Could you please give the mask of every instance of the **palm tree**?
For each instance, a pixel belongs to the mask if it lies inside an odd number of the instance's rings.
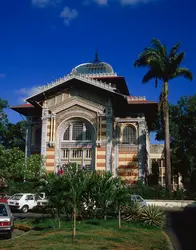
[[[151,43],[151,47],[145,48],[143,52],[140,54],[138,59],[134,62],[134,67],[148,67],[148,72],[144,76],[142,82],[146,83],[155,78],[155,88],[158,84],[158,80],[161,80],[163,88],[160,97],[160,104],[159,106],[163,115],[165,135],[165,156],[166,178],[166,186],[170,192],[171,190],[171,168],[170,145],[169,120],[168,90],[168,85],[169,81],[179,76],[182,76],[192,81],[193,77],[191,71],[186,68],[180,68],[180,65],[184,59],[185,53],[183,52],[179,53],[178,51],[181,43],[179,43],[173,46],[170,52],[168,52],[166,46],[162,45],[160,41],[156,39],[152,39]]]

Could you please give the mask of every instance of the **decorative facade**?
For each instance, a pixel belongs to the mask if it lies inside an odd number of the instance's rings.
[[[57,172],[61,169],[66,167],[68,163],[75,162],[80,166],[89,170],[104,171],[111,171],[115,176],[119,175],[129,183],[134,184],[140,179],[144,179],[150,165],[150,146],[149,133],[157,111],[157,103],[152,101],[148,101],[145,97],[131,96],[124,77],[117,75],[108,63],[100,62],[96,54],[96,59],[91,63],[82,64],[74,68],[70,74],[61,78],[54,82],[38,88],[36,94],[27,98],[26,103],[21,105],[12,107],[12,109],[27,117],[26,148],[26,155],[35,154],[41,154],[45,159],[45,167],[47,172]]]

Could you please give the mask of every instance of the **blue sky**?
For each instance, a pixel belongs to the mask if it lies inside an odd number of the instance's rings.
[[[0,97],[8,100],[10,105],[17,105],[27,96],[32,93],[34,87],[50,82],[70,72],[72,68],[81,63],[90,61],[94,59],[95,50],[98,49],[100,60],[110,63],[118,74],[126,78],[131,95],[145,96],[151,100],[158,100],[160,88],[155,89],[153,83],[142,85],[141,80],[146,69],[133,69],[133,63],[137,58],[138,54],[149,44],[152,38],[159,38],[168,48],[180,41],[181,47],[187,54],[183,65],[191,69],[195,74],[196,40],[195,29],[196,17],[195,13],[196,3],[192,0],[183,1],[179,0],[16,0],[0,0],[0,30],[1,34],[0,43]],[[174,104],[183,95],[193,95],[196,91],[196,81],[190,82],[182,78],[178,78],[170,83],[169,101]],[[12,111],[8,111],[10,121],[15,122],[22,119],[19,115]]]

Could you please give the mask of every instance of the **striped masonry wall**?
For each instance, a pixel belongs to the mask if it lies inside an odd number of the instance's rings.
[[[48,119],[47,122],[47,141],[50,141],[51,133],[51,119]]]
[[[54,140],[55,142],[56,130],[56,119],[53,117],[52,117],[48,119],[47,124],[47,141],[53,142]]]
[[[118,161],[118,176],[122,177],[122,179],[126,180],[127,183],[132,184],[136,184],[138,180],[138,159],[137,154],[138,153],[127,150],[119,150]]]
[[[49,174],[49,172],[54,172],[55,170],[55,148],[47,148],[46,155],[46,170]]]
[[[95,169],[98,171],[105,171],[106,167],[106,148],[104,147],[97,147],[96,150],[97,151],[96,154],[96,164]]]
[[[55,149],[54,147],[52,148],[47,148],[46,151],[46,171],[49,172],[55,172]],[[47,140],[48,142],[52,142],[55,141],[55,128],[56,122],[54,118],[52,117],[47,120]]]
[[[103,119],[101,121],[101,140],[104,141],[106,140],[106,121],[107,120]]]

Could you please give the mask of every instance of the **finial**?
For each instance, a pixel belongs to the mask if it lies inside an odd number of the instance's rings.
[[[99,57],[97,49],[95,53],[95,58],[94,62],[100,62]]]

